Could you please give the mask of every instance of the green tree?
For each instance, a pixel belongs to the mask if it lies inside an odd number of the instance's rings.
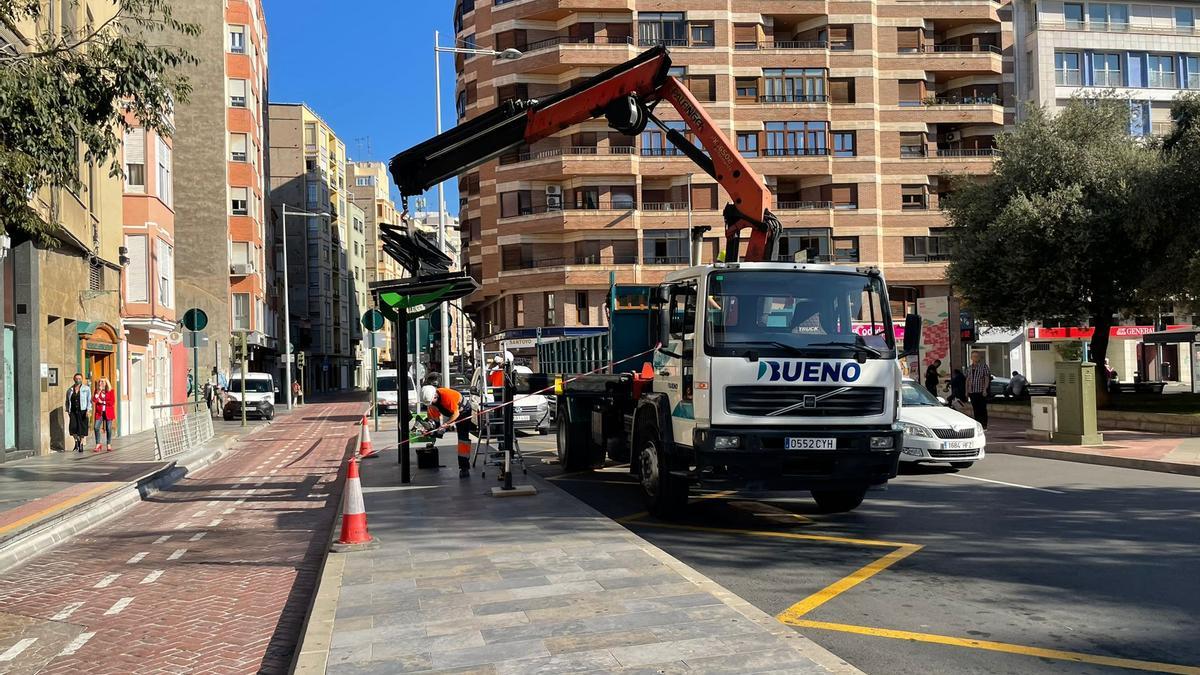
[[[109,165],[111,175],[122,175],[119,152],[128,112],[145,127],[166,136],[173,132],[169,114],[175,102],[185,101],[190,88],[178,67],[195,61],[185,49],[155,44],[155,38],[169,31],[198,36],[200,26],[175,20],[169,0],[103,0],[110,10],[98,23],[75,26],[75,21],[64,21],[62,26],[49,26],[49,4],[43,0],[0,0],[0,23],[12,33],[33,38],[33,45],[23,52],[10,45],[0,53],[0,226],[5,232],[24,233],[46,240],[56,231],[58,223],[46,221],[30,204],[34,193],[48,186],[67,188],[78,193],[84,189],[79,174],[82,147],[82,162]],[[74,11],[78,0],[71,0],[66,6]]]
[[[1014,327],[1036,320],[1090,321],[1095,330],[1089,349],[1091,361],[1103,364],[1116,315],[1190,296],[1183,272],[1195,268],[1200,242],[1200,230],[1196,226],[1200,192],[1195,183],[1200,144],[1191,140],[1200,131],[1181,131],[1176,148],[1129,136],[1129,103],[1106,96],[1099,100],[1074,100],[1055,115],[1036,107],[1015,129],[998,137],[999,156],[993,174],[983,178],[959,178],[945,208],[951,224],[953,254],[948,270],[949,280],[981,319],[994,325]],[[1177,103],[1177,116],[1192,115],[1194,103]]]

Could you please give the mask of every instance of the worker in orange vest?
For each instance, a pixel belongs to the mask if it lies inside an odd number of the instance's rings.
[[[460,479],[469,477],[471,447],[470,433],[478,433],[474,420],[470,400],[461,393],[451,388],[426,385],[421,388],[420,396],[422,404],[426,407],[428,416],[440,426],[454,426],[458,436],[457,451]]]

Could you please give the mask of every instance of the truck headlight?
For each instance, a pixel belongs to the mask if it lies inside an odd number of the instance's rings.
[[[902,429],[905,434],[917,437],[931,438],[935,438],[934,433],[928,428],[922,425],[906,422],[901,422],[900,424]]]
[[[713,445],[714,449],[735,449],[740,448],[740,437],[736,436],[713,436]]]
[[[890,436],[872,436],[870,439],[870,448],[873,450],[881,450],[892,449],[894,446],[894,437]]]

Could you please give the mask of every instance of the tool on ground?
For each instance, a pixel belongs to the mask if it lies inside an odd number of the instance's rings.
[[[332,548],[336,551],[345,551],[377,545],[377,540],[369,534],[357,458],[353,457],[349,461],[348,471],[344,489],[341,535]]]

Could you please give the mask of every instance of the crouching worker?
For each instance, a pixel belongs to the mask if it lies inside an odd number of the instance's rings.
[[[457,432],[457,453],[460,478],[469,478],[471,446],[469,433],[478,433],[472,415],[470,400],[454,389],[429,385],[421,387],[420,396],[422,403],[426,408],[429,418],[435,421],[438,426],[454,426]]]

